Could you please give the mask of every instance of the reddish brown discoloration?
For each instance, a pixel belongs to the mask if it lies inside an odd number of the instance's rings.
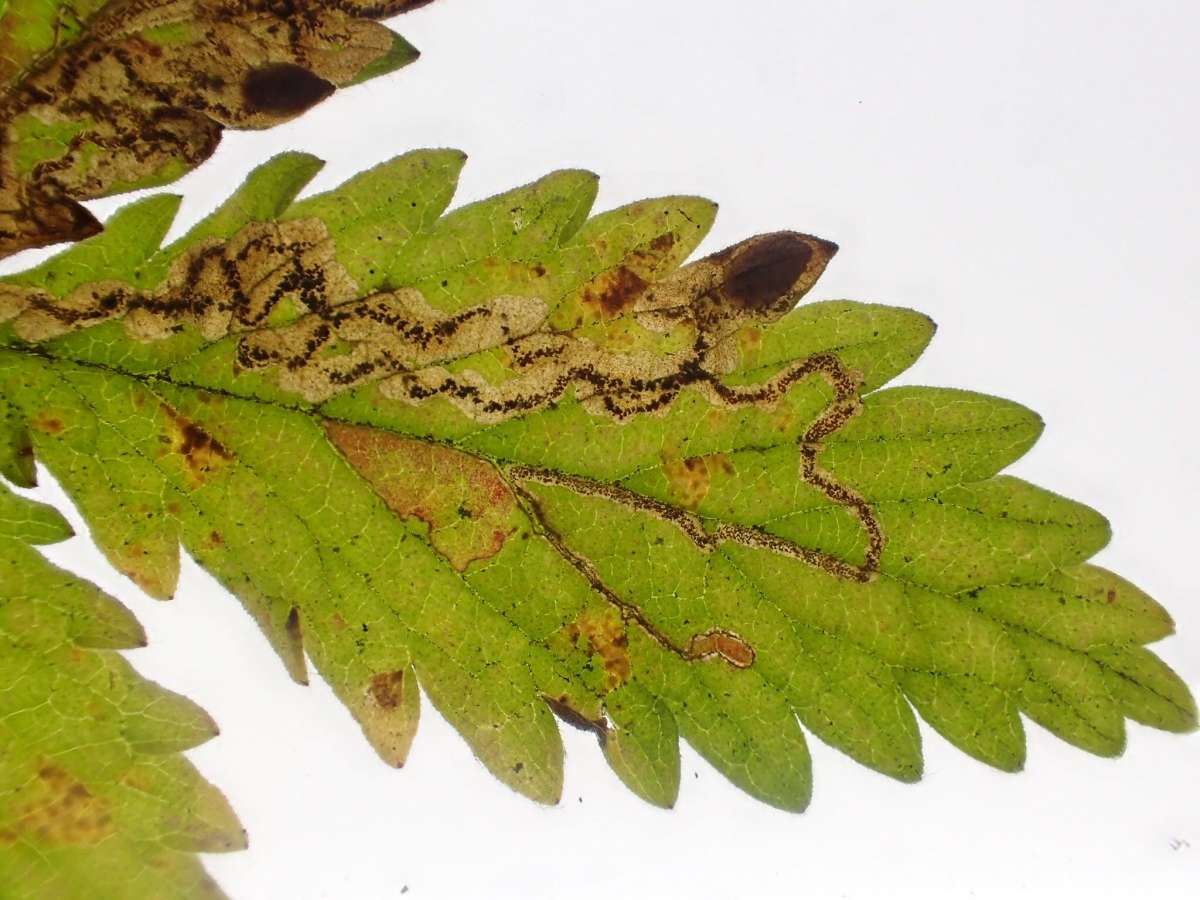
[[[747,355],[752,354],[761,348],[763,339],[763,334],[761,329],[753,326],[745,326],[737,332],[737,342],[740,350],[743,355]]]
[[[165,597],[170,595],[173,586],[165,583],[162,577],[163,573],[156,568],[157,560],[149,559],[150,554],[141,542],[135,540],[119,548],[116,557],[113,561],[120,572],[131,580],[150,596]]]
[[[98,844],[113,833],[114,828],[108,804],[56,763],[45,760],[39,767],[33,779],[22,788],[13,807],[14,826],[0,833],[0,843],[24,839],[45,847],[88,846]]]
[[[647,286],[647,282],[626,266],[621,266],[595,278],[582,293],[581,298],[583,303],[596,309],[602,317],[610,318],[620,315],[626,310],[634,305],[638,297]]]
[[[376,429],[329,421],[325,426],[328,437],[360,475],[366,478],[391,511],[402,517],[422,520],[429,528],[429,542],[459,571],[464,571],[472,562],[489,559],[499,553],[517,528],[516,500],[496,469],[484,460],[439,445],[406,438]]]
[[[55,436],[59,435],[65,430],[65,426],[62,420],[56,416],[51,414],[46,411],[41,411],[30,419],[29,424],[31,428],[44,434]]]
[[[370,684],[369,692],[373,700],[382,710],[394,710],[402,704],[403,700],[404,678],[405,674],[402,670],[375,675]]]
[[[342,631],[346,629],[347,623],[343,616],[339,613],[335,612],[330,620],[333,627],[336,631]]]

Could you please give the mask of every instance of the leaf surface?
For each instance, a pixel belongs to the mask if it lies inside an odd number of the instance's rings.
[[[14,495],[0,484],[0,683],[0,834],[0,892],[6,897],[93,898],[224,897],[202,868],[195,854],[244,848],[246,837],[224,798],[179,754],[217,734],[213,721],[192,702],[140,677],[116,651],[145,644],[142,628],[125,608],[89,583],[52,565],[30,545],[58,542],[72,532],[55,510]]]
[[[96,232],[101,226],[78,201],[166,183],[179,177],[212,154],[225,128],[265,128],[293,118],[341,87],[393,71],[417,59],[418,52],[398,35],[373,20],[404,12],[429,0],[322,0],[302,3],[271,0],[174,0],[158,3],[117,0],[12,0],[0,6],[0,257],[30,247],[80,239]]]
[[[649,802],[670,807],[679,791],[679,736],[751,796],[785,809],[804,809],[812,790],[807,732],[890,777],[914,782],[923,771],[918,715],[966,753],[1007,771],[1025,764],[1023,714],[1075,745],[1107,756],[1123,749],[1125,717],[1175,731],[1195,727],[1195,704],[1179,679],[1143,646],[1172,632],[1167,612],[1133,585],[1087,561],[1109,540],[1108,522],[1088,507],[1002,473],[1042,432],[1038,416],[1014,402],[949,388],[883,387],[921,355],[935,329],[913,310],[839,300],[799,304],[838,249],[828,241],[791,231],[761,236],[688,263],[716,212],[709,200],[681,196],[648,200],[589,216],[597,179],[571,170],[446,214],[463,155],[438,149],[402,155],[325,194],[293,201],[316,161],[286,154],[258,169],[228,203],[170,247],[157,249],[173,203],[156,197],[123,210],[105,233],[0,286],[3,473],[27,484],[30,455],[40,458],[80,506],[96,542],[117,567],[155,597],[174,591],[180,544],[239,597],[296,680],[306,680],[308,655],[388,763],[404,764],[419,718],[420,687],[496,777],[539,802],[561,795],[562,749],[556,720],[593,732],[619,779]]]

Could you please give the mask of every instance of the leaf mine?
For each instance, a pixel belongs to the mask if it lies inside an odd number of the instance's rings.
[[[76,241],[96,233],[101,226],[78,201],[169,182],[212,155],[225,128],[267,128],[301,114],[342,86],[398,69],[418,58],[416,49],[376,21],[420,5],[407,0],[368,3],[340,0],[298,3],[273,0],[174,0],[162,3],[87,0],[71,4],[16,0],[0,8],[0,255],[60,241]]]

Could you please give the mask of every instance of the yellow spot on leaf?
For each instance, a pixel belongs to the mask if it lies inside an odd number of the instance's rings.
[[[0,836],[0,842],[20,838],[49,847],[95,845],[111,835],[114,831],[108,804],[57,764],[47,761],[40,765],[34,777],[21,791],[14,807],[14,827]]]
[[[729,475],[733,474],[733,466],[725,454],[714,454],[709,456],[670,460],[663,465],[663,472],[667,479],[672,501],[677,505],[690,509],[696,509],[705,498],[710,490],[713,477],[718,473]]]
[[[632,675],[632,669],[625,626],[616,612],[610,609],[598,610],[584,610],[566,629],[566,633],[571,642],[593,656],[599,657],[605,670],[605,686],[609,691],[629,681]]]

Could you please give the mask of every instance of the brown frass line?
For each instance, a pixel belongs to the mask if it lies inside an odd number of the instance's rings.
[[[585,495],[602,497],[615,503],[647,513],[677,526],[704,552],[712,552],[724,541],[772,551],[804,562],[839,578],[862,583],[870,580],[878,570],[885,539],[882,528],[865,498],[820,467],[817,460],[824,438],[835,431],[859,411],[858,381],[832,354],[820,354],[798,362],[780,375],[778,380],[789,384],[808,375],[821,373],[835,389],[835,398],[798,441],[801,456],[800,477],[823,493],[831,502],[848,510],[861,524],[867,536],[868,544],[862,565],[855,565],[824,552],[805,547],[756,527],[722,522],[712,531],[706,530],[699,517],[680,508],[617,485],[521,464],[508,467],[509,474],[516,478],[564,488]],[[737,393],[739,403],[749,400],[740,388],[722,385],[722,390]]]
[[[593,563],[567,546],[561,535],[547,523],[538,499],[518,484],[513,484],[513,489],[530,517],[537,525],[543,536],[563,558],[579,572],[596,592],[617,609],[624,624],[635,622],[657,645],[689,662],[719,657],[737,668],[746,668],[753,664],[756,653],[751,645],[733,632],[725,629],[711,629],[691,636],[685,646],[676,643],[649,620],[639,607],[624,600],[604,582]],[[520,471],[528,467],[518,466],[508,470],[518,478],[527,477]]]
[[[756,527],[723,522],[709,532],[698,517],[682,509],[613,484],[521,464],[509,466],[506,471],[516,494],[557,552],[584,576],[591,586],[618,610],[624,623],[634,622],[660,646],[688,661],[720,657],[739,669],[749,667],[755,659],[755,649],[735,632],[719,628],[692,635],[685,646],[678,645],[658,629],[637,606],[624,600],[606,585],[592,562],[568,547],[562,537],[547,522],[539,501],[518,482],[529,481],[559,487],[587,496],[597,496],[674,524],[703,552],[713,552],[723,541],[771,551],[799,560],[839,578],[864,583],[876,574],[885,540],[882,528],[865,498],[839,482],[817,464],[822,439],[833,433],[859,411],[859,382],[834,355],[822,353],[799,362],[780,376],[789,383],[810,374],[821,373],[835,389],[835,398],[798,441],[801,454],[800,478],[820,490],[830,501],[850,511],[863,527],[869,541],[863,565],[857,566],[822,551],[806,548]]]

